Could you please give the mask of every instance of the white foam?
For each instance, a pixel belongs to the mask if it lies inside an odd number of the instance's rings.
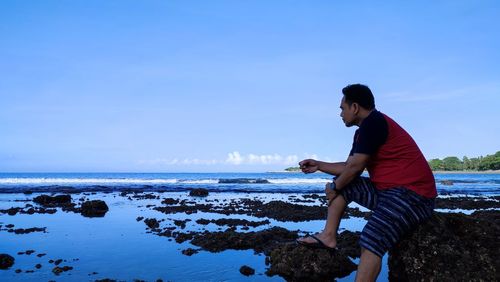
[[[0,178],[0,184],[14,184],[19,185],[24,184],[28,185],[41,184],[45,185],[74,184],[91,184],[95,185],[104,184],[173,184],[178,183],[178,179],[143,179],[121,178],[122,179],[114,178],[106,178],[108,179],[100,178]]]
[[[269,182],[273,184],[326,184],[326,183],[331,181],[331,179],[316,178],[312,179],[292,178],[288,178],[286,179],[268,179]]]
[[[201,180],[180,180],[179,183],[188,184],[216,184],[220,181],[217,179],[203,179]]]

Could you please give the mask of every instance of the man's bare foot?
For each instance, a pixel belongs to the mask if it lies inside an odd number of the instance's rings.
[[[328,235],[324,232],[322,232],[314,235],[317,239],[314,238],[310,236],[303,237],[296,240],[300,243],[303,243],[304,245],[311,244],[318,244],[318,240],[320,240],[322,244],[329,248],[336,248],[337,243],[335,235]]]

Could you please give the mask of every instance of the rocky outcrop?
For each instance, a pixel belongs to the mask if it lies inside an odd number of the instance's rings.
[[[81,204],[81,214],[85,217],[104,217],[104,216],[109,210],[108,206],[107,205],[104,201],[100,200],[93,200],[91,201],[87,201]]]
[[[284,278],[288,281],[331,281],[336,277],[343,277],[348,275],[358,267],[351,261],[347,255],[340,251],[331,251],[324,249],[312,249],[292,243],[280,246],[272,251],[266,261],[270,263],[270,267],[265,273],[270,276],[278,275]]]
[[[396,245],[390,253],[389,259],[390,281],[500,281],[499,265],[498,258],[500,254],[500,242],[499,238],[500,228],[498,219],[500,211],[489,211],[489,212],[469,216],[461,214],[449,214],[437,213],[427,222],[419,227],[409,236]]]
[[[205,197],[209,195],[209,191],[206,189],[202,188],[198,188],[190,191],[189,195],[191,196],[200,197]]]
[[[61,195],[53,196],[45,195],[41,195],[34,198],[33,201],[34,202],[41,205],[45,207],[58,207],[70,205],[72,200],[71,195]]]
[[[0,254],[0,269],[7,269],[11,267],[14,263],[15,259],[11,256],[7,254]]]

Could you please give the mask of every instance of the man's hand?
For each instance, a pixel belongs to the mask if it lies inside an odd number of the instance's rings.
[[[333,201],[339,194],[335,191],[330,188],[331,182],[328,182],[325,186],[325,192],[328,203],[328,207],[330,206]]]
[[[316,172],[319,168],[319,162],[313,159],[307,159],[300,162],[299,163],[300,169],[305,173],[312,173]]]

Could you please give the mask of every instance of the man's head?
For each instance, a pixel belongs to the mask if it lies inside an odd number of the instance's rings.
[[[343,96],[340,107],[341,109],[341,113],[340,115],[346,126],[349,127],[355,125],[359,125],[361,122],[375,107],[374,97],[371,91],[367,86],[360,84],[351,84],[342,89]]]

